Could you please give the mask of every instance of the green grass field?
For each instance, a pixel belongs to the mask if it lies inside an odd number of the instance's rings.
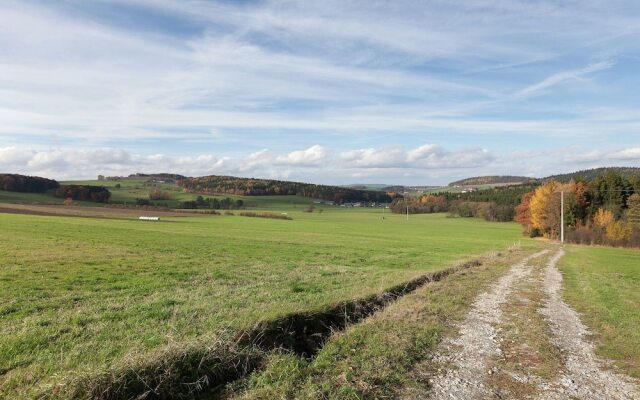
[[[53,204],[62,204],[64,199],[54,197],[50,194],[46,193],[25,193],[4,191],[0,190],[0,202],[5,203],[30,203]]]
[[[597,353],[602,357],[614,360],[628,373],[636,377],[640,376],[640,251],[635,250],[597,247],[567,246],[566,255],[559,264],[564,276],[564,297],[582,316],[585,323],[597,336]]]
[[[105,180],[101,181],[95,180],[71,181],[61,182],[61,184],[89,185],[102,186],[106,187],[112,193],[111,201],[115,203],[124,203],[135,204],[137,198],[148,199],[150,191],[155,188],[171,193],[171,200],[155,200],[152,202],[172,207],[176,207],[179,201],[195,200],[198,194],[186,193],[180,188],[174,184],[166,183],[155,183],[149,182],[145,179],[124,179],[119,181],[115,181]]]
[[[474,219],[453,219],[440,215],[415,215],[407,222],[404,216],[387,214],[383,221],[380,210],[331,208],[322,213],[305,213],[289,209],[292,221],[228,216],[165,219],[160,222],[0,214],[0,397],[28,398],[69,378],[103,372],[134,356],[154,358],[164,347],[215,337],[222,329],[236,330],[292,312],[322,309],[339,301],[362,297],[489,250],[502,249],[522,240],[527,247],[535,244],[520,238],[520,227],[511,223],[489,223]],[[272,206],[286,208],[288,204]]]

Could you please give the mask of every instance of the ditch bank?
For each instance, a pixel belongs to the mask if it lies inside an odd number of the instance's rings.
[[[383,309],[392,302],[431,282],[439,281],[456,272],[482,265],[478,259],[460,265],[420,276],[413,280],[390,288],[379,294],[340,303],[324,310],[290,314],[274,320],[260,322],[251,329],[238,332],[227,331],[219,333],[216,338],[209,341],[201,341],[188,345],[172,345],[155,354],[127,360],[121,366],[99,374],[90,374],[47,391],[42,398],[60,398],[108,400],[143,399],[179,399],[214,398],[216,390],[261,368],[269,351],[284,350],[312,360],[333,333],[341,331]]]

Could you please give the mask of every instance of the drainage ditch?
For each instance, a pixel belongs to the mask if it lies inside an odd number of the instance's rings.
[[[170,351],[163,357],[143,365],[135,365],[81,381],[73,392],[71,398],[105,400],[144,399],[215,399],[217,389],[223,388],[229,383],[247,376],[263,366],[267,353],[276,350],[285,350],[310,360],[320,351],[331,335],[359,322],[384,308],[389,304],[430,282],[439,281],[456,272],[481,265],[478,259],[451,268],[423,275],[413,280],[393,287],[381,293],[364,298],[343,302],[323,311],[290,314],[274,320],[261,322],[254,327],[231,336],[208,348],[195,347]]]

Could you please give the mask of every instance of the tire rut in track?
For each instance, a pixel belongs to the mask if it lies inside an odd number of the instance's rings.
[[[559,250],[549,262],[546,267],[544,282],[544,289],[548,297],[545,306],[540,311],[544,315],[550,326],[552,334],[552,340],[561,351],[564,359],[564,370],[558,378],[547,386],[542,388],[540,399],[549,400],[573,398],[586,399],[598,399],[627,400],[640,399],[640,386],[637,381],[630,377],[615,373],[608,365],[606,361],[598,358],[595,354],[594,346],[587,338],[590,332],[581,321],[577,312],[564,302],[561,296],[562,275],[555,265],[564,254],[564,250]]]

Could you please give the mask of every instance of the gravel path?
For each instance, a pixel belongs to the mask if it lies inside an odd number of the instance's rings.
[[[501,306],[507,302],[516,300],[517,283],[530,278],[534,267],[528,261],[549,251],[542,251],[527,258],[515,265],[496,283],[477,298],[466,318],[458,325],[459,331],[457,337],[444,340],[439,352],[434,361],[448,367],[431,380],[430,399],[455,399],[466,400],[503,398],[500,388],[490,386],[487,382],[488,376],[496,370],[490,370],[492,360],[500,359],[502,354],[500,344],[503,339],[497,329],[504,321]],[[549,325],[550,333],[549,341],[561,351],[562,371],[557,378],[550,381],[535,378],[536,394],[525,397],[543,400],[582,399],[640,400],[640,383],[629,377],[615,373],[605,361],[596,357],[593,344],[587,339],[589,333],[576,312],[564,302],[561,296],[562,276],[555,265],[565,253],[561,249],[548,260],[543,272],[544,281],[537,283],[546,297],[543,308],[539,310]]]
[[[544,389],[540,399],[565,399],[569,398],[590,399],[613,399],[627,400],[640,399],[640,390],[638,384],[628,377],[617,374],[607,367],[605,361],[597,358],[594,352],[594,345],[587,340],[588,330],[580,320],[578,314],[563,301],[561,295],[562,276],[556,267],[557,262],[565,253],[561,250],[552,257],[546,268],[544,288],[548,296],[545,306],[541,311],[549,323],[553,335],[552,340],[561,350],[565,359],[565,370],[559,378]]]
[[[497,335],[494,326],[500,322],[502,315],[501,306],[508,298],[515,283],[531,274],[532,267],[527,264],[530,259],[543,255],[548,251],[542,251],[526,258],[514,266],[495,284],[486,292],[480,295],[473,304],[471,310],[459,327],[459,333],[458,337],[443,343],[444,348],[435,361],[453,364],[453,368],[446,370],[444,374],[436,377],[431,383],[431,399],[483,399],[491,397],[491,389],[484,383],[488,373],[487,366],[489,361],[500,353]]]

